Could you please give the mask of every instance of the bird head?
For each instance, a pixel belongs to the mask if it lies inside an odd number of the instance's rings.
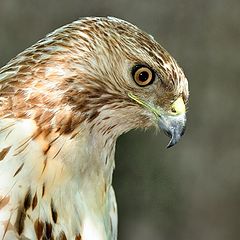
[[[170,54],[150,36],[135,26],[125,21],[110,17],[106,18],[84,18],[77,23],[78,29],[78,50],[82,53],[84,48],[85,53],[79,61],[79,67],[82,76],[86,76],[84,80],[85,90],[88,89],[87,96],[91,111],[88,115],[94,126],[100,126],[105,121],[112,131],[116,131],[120,134],[134,128],[146,128],[154,126],[163,130],[163,132],[171,138],[168,147],[175,145],[184,133],[186,118],[186,105],[188,98],[188,82],[182,70]],[[107,129],[102,127],[103,131]]]
[[[186,106],[188,99],[188,82],[182,70],[168,52],[149,35],[130,23],[116,18],[108,17],[87,17],[62,27],[51,33],[34,45],[26,50],[2,69],[2,76],[12,76],[12,70],[15,70],[16,77],[12,77],[12,82],[20,74],[22,81],[18,82],[19,91],[15,98],[17,107],[18,98],[24,98],[23,107],[8,112],[17,116],[34,118],[41,128],[45,125],[54,127],[62,133],[71,133],[82,123],[91,131],[95,131],[93,136],[102,135],[110,135],[116,138],[121,134],[135,128],[148,128],[154,126],[161,129],[171,138],[168,147],[175,145],[184,133],[186,118]],[[28,75],[30,67],[32,75]]]

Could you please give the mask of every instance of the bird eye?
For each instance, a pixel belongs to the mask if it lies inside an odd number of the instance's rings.
[[[142,86],[146,86],[150,84],[154,81],[155,77],[153,70],[148,67],[141,65],[137,65],[133,67],[132,71],[132,75],[134,80],[137,84],[137,85]]]

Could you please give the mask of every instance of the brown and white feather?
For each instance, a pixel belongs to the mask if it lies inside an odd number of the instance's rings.
[[[0,69],[0,239],[28,239],[117,240],[117,211],[114,193],[111,185],[114,166],[114,155],[116,139],[121,134],[135,128],[147,128],[153,125],[153,115],[129,98],[129,91],[165,109],[180,95],[187,101],[188,97],[187,80],[174,59],[151,37],[133,25],[115,18],[92,18],[81,19],[56,30],[11,60],[7,65]],[[140,88],[132,81],[130,69],[135,64],[144,62],[158,72],[158,82],[146,89]]]

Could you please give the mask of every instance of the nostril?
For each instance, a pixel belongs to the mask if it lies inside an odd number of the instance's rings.
[[[177,113],[176,109],[173,107],[171,109],[172,114],[173,113]]]
[[[171,106],[171,109],[172,113],[177,114],[181,114],[185,113],[186,109],[185,104],[182,98],[183,97],[179,97]]]

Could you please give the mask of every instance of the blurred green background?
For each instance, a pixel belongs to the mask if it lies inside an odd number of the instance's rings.
[[[49,32],[82,16],[103,16],[110,15],[122,18],[135,24],[155,37],[177,60],[184,69],[190,83],[190,90],[191,94],[189,106],[187,131],[181,142],[175,147],[169,150],[165,149],[168,139],[162,134],[157,135],[153,132],[133,131],[123,136],[118,140],[116,162],[116,170],[114,174],[114,184],[118,201],[119,213],[119,240],[190,240],[240,240],[240,152],[239,148],[240,138],[240,118],[239,103],[240,81],[240,0],[234,0],[127,0],[100,0],[0,0],[0,65],[2,66],[14,56],[43,37]]]

